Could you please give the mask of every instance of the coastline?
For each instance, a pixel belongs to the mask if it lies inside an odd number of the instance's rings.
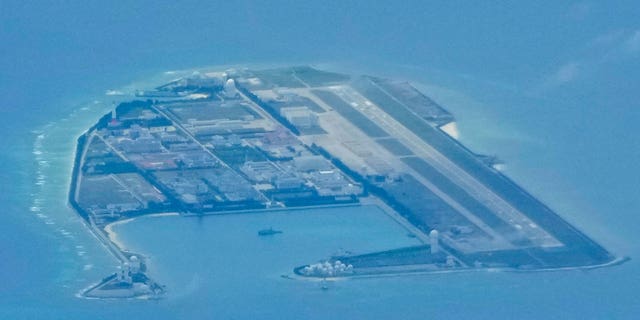
[[[389,278],[417,275],[451,274],[460,273],[498,273],[544,273],[570,271],[575,271],[579,270],[586,271],[622,265],[632,260],[630,257],[623,256],[602,264],[586,266],[564,267],[532,269],[502,268],[493,267],[485,268],[469,268],[443,269],[435,267],[432,265],[405,265],[397,266],[385,269],[385,267],[373,268],[366,270],[360,274],[353,274],[349,275],[328,277],[304,276],[295,272],[289,275],[282,275],[282,277],[291,280],[296,280],[316,282],[324,280],[331,281],[359,280],[366,279]],[[406,269],[404,270],[392,270],[394,269]],[[301,268],[304,266],[295,268],[297,269]]]
[[[170,212],[168,213],[158,213],[145,215],[126,219],[117,221],[107,224],[104,228],[104,230],[107,235],[107,239],[113,243],[117,247],[122,251],[128,251],[125,245],[118,237],[117,232],[113,230],[114,227],[132,222],[132,221],[143,218],[153,218],[173,216],[179,216],[180,214],[176,212]]]
[[[352,206],[375,205],[412,235],[423,243],[427,243],[429,240],[424,230],[420,230],[405,219],[401,213],[393,208],[383,200],[377,197],[361,197],[362,202],[339,203],[318,205],[283,207],[269,207],[262,209],[223,210],[219,211],[193,213],[189,212],[164,212],[156,213],[148,212],[141,215],[112,222],[104,225],[100,221],[96,222],[76,201],[78,188],[81,183],[83,161],[87,148],[88,139],[101,122],[105,122],[111,114],[105,114],[90,128],[78,138],[74,164],[69,195],[71,205],[83,219],[87,226],[105,246],[124,266],[132,255],[114,229],[118,225],[128,223],[140,217],[154,217],[171,216],[200,217],[210,215],[254,214],[268,212],[284,212],[296,210],[315,209]],[[488,184],[492,183],[515,192],[515,199],[525,201],[540,212],[535,212],[527,217],[550,218],[556,222],[556,227],[563,227],[574,234],[568,239],[588,244],[594,252],[599,250],[609,254],[606,250],[583,233],[568,223],[541,201],[528,193],[521,187],[503,173],[497,172],[493,175],[486,176],[486,172],[480,172],[479,179]],[[419,271],[427,265],[421,267],[408,264],[403,267],[397,267],[395,272],[375,270],[363,271],[368,272],[373,276],[390,273],[403,274],[413,274],[417,272],[436,273],[473,270],[533,272],[547,269],[537,269],[497,268],[489,266],[474,268],[465,267],[452,270],[434,269],[434,266],[428,267],[429,271]],[[473,153],[458,140],[458,135],[455,129],[455,122],[451,122],[446,125],[435,128],[431,128],[435,133],[436,142],[447,142],[461,150],[450,150],[443,147],[444,151],[459,151]],[[555,267],[547,270],[588,269],[596,265],[585,265],[573,267]],[[612,256],[611,260],[598,266],[614,265],[626,261],[626,259],[619,260]],[[477,167],[477,159],[471,159],[470,164]],[[514,194],[506,193],[502,196],[513,196]],[[553,254],[549,252],[549,257],[553,258]],[[358,276],[368,276],[368,274],[363,274]],[[426,141],[428,137],[421,137]],[[166,211],[177,210],[173,208]]]
[[[107,90],[100,98],[101,100],[92,100],[94,104],[101,104],[104,106],[97,110],[91,110],[92,115],[75,128],[69,139],[73,151],[67,155],[67,162],[72,163],[64,168],[68,173],[65,181],[69,187],[66,195],[67,199],[67,206],[71,208],[75,213],[79,215],[83,223],[89,230],[91,234],[101,242],[105,240],[113,242],[122,252],[123,247],[121,242],[117,241],[117,236],[115,232],[110,233],[106,226],[102,229],[96,226],[89,218],[88,213],[80,207],[76,200],[78,190],[77,190],[81,176],[80,172],[85,149],[87,146],[87,139],[92,131],[96,129],[100,120],[109,114],[115,105],[135,98],[134,92],[137,87],[153,87],[165,82],[170,75],[169,72],[160,72],[148,79],[140,80],[135,80],[128,84]],[[125,223],[137,218],[147,216],[163,215],[172,213],[150,214],[113,222],[112,224]],[[75,114],[79,110],[90,110],[87,106],[73,110],[71,114]],[[109,91],[119,92],[121,94],[115,95],[109,94]],[[112,253],[117,260],[122,260],[119,255]],[[184,73],[189,70],[181,70],[173,73]],[[110,100],[113,104],[108,106],[108,102],[102,100]],[[107,242],[102,244],[111,249]],[[106,231],[107,239],[103,238]],[[111,233],[113,235],[115,242],[111,238]],[[44,127],[52,125],[51,122]]]

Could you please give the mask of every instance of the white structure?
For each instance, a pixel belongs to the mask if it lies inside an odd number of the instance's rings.
[[[302,271],[303,275],[322,277],[326,278],[327,277],[341,276],[353,273],[353,265],[349,264],[345,264],[338,260],[332,264],[326,260],[324,263],[318,263],[311,265],[305,267]]]
[[[121,266],[117,276],[118,276],[118,280],[123,283],[126,283],[131,284],[132,280],[130,272],[130,267],[129,263],[125,262]]]
[[[141,266],[141,262],[137,256],[134,255],[129,258],[128,262],[122,263],[117,273],[117,280],[122,283],[132,284],[133,282],[132,276],[140,272]]]
[[[434,229],[429,233],[430,245],[430,249],[432,254],[438,253],[439,251],[439,238],[438,231]]]
[[[304,128],[308,128],[313,127],[318,125],[318,119],[317,115],[306,106],[302,106],[298,107],[285,107],[280,109],[281,115],[287,119],[291,123],[295,126]]]
[[[448,255],[447,255],[446,259],[446,263],[447,267],[454,267],[455,265],[455,261],[453,257],[454,256]]]
[[[234,79],[229,79],[225,82],[224,89],[224,95],[227,97],[236,97],[237,93],[237,90]]]
[[[135,274],[140,272],[140,266],[141,264],[139,258],[136,256],[134,255],[130,257],[129,262],[130,270],[131,274]]]

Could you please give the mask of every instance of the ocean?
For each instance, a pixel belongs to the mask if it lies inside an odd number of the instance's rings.
[[[636,230],[640,222],[640,163],[639,129],[640,29],[636,20],[640,8],[632,2],[611,6],[595,2],[568,4],[469,5],[408,3],[402,5],[342,2],[301,4],[296,2],[187,4],[170,8],[147,0],[124,7],[97,2],[54,4],[3,1],[0,5],[0,101],[1,167],[0,264],[0,317],[6,319],[100,319],[121,316],[164,319],[187,318],[344,318],[413,318],[631,319],[640,311],[639,239]],[[66,202],[76,138],[110,108],[115,97],[103,95],[109,89],[132,90],[176,75],[165,72],[214,65],[309,63],[324,68],[410,80],[457,117],[461,141],[477,152],[497,155],[506,162],[506,173],[562,216],[616,254],[633,258],[621,266],[593,270],[531,273],[477,272],[348,280],[331,283],[329,290],[320,290],[317,283],[281,278],[294,267],[343,249],[361,252],[414,242],[378,209],[366,207],[223,216],[200,219],[169,217],[140,219],[117,227],[120,240],[133,250],[151,256],[151,272],[170,288],[168,298],[156,301],[101,301],[76,298],[76,293],[114,270],[118,263],[94,238]],[[258,238],[256,231],[272,225],[286,232],[271,239]]]

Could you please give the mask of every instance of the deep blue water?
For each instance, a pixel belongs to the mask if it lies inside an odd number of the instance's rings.
[[[0,2],[0,124],[3,147],[0,156],[0,282],[0,317],[5,318],[104,318],[121,314],[166,318],[220,315],[225,318],[314,316],[321,317],[419,318],[425,313],[437,318],[634,318],[640,309],[636,292],[640,285],[640,240],[636,231],[640,218],[640,139],[640,90],[640,8],[635,1],[513,4],[451,3],[444,4],[348,2],[301,3],[294,1],[271,1],[263,3],[189,3],[166,5],[151,0],[116,6],[97,1],[57,3],[28,3],[10,0]],[[112,100],[102,92],[161,75],[165,71],[203,66],[247,63],[305,63],[414,81],[458,117],[463,141],[478,151],[498,155],[507,162],[507,173],[565,217],[612,251],[635,258],[624,266],[583,272],[463,274],[348,281],[323,294],[302,284],[284,284],[267,277],[252,280],[280,298],[274,301],[256,291],[245,294],[252,282],[230,283],[216,291],[196,291],[201,295],[153,302],[136,301],[122,302],[86,301],[73,295],[84,286],[111,271],[116,263],[92,237],[65,203],[75,138],[109,108]],[[164,231],[141,237],[129,235],[132,244],[164,261],[172,260],[171,252],[161,253],[151,241],[165,235]],[[189,266],[158,264],[158,271],[170,267],[165,273],[182,277]],[[202,272],[200,283],[218,283]],[[200,227],[215,230],[215,223],[206,221]],[[244,240],[237,245],[250,247],[255,243]],[[269,266],[279,273],[281,263]],[[207,268],[201,264],[194,267],[201,272]],[[190,221],[185,221],[182,231],[188,230]],[[375,228],[392,228],[383,222]],[[169,224],[158,218],[153,224]]]

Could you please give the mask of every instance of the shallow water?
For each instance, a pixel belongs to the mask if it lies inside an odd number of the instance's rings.
[[[126,315],[141,318],[195,318],[219,314],[219,318],[328,318],[546,318],[635,318],[640,309],[636,291],[640,286],[640,244],[636,230],[640,222],[640,194],[637,187],[640,168],[638,88],[640,69],[636,39],[639,7],[634,1],[611,6],[595,2],[498,5],[489,2],[466,7],[456,4],[328,3],[237,3],[185,4],[177,9],[143,1],[125,8],[101,3],[30,3],[7,0],[0,3],[0,70],[0,129],[3,145],[0,161],[2,215],[0,219],[0,318],[95,319]],[[363,227],[347,216],[344,221],[358,231],[351,240],[345,229],[321,230],[312,222],[325,217],[335,226],[346,212],[295,215],[295,220],[283,219],[285,234],[268,240],[255,237],[255,231],[281,219],[258,215],[218,217],[202,220],[149,219],[121,226],[129,245],[152,257],[152,270],[175,290],[167,299],[156,301],[100,301],[75,298],[77,292],[115,269],[116,262],[94,238],[65,201],[76,137],[109,109],[115,97],[101,95],[108,89],[128,91],[145,86],[149,78],[172,77],[162,72],[202,65],[248,63],[315,63],[322,66],[411,80],[424,85],[426,92],[457,116],[462,140],[476,151],[498,155],[507,162],[507,173],[567,219],[615,253],[634,258],[623,266],[587,271],[536,273],[467,273],[342,281],[325,293],[312,283],[282,280],[279,276],[295,265],[324,257],[338,246],[381,246],[408,239],[382,216],[369,216]],[[255,265],[265,266],[244,281],[221,261],[213,254],[186,256],[182,252],[203,248],[205,239],[228,259],[239,262],[239,270],[251,271]],[[235,251],[214,241],[216,235],[228,243],[241,239],[234,249],[262,249],[253,254],[232,255]],[[289,241],[296,233],[306,231],[329,242]],[[383,233],[385,238],[362,242],[370,233]],[[159,250],[158,242],[168,240],[169,250]],[[227,230],[214,221],[224,221],[236,227]],[[145,231],[144,237],[129,229],[135,226]],[[169,222],[182,226],[174,231]],[[122,85],[142,78],[138,84]]]
[[[169,295],[161,301],[98,301],[75,298],[75,293],[114,270],[117,263],[92,236],[74,212],[66,206],[66,196],[75,137],[110,107],[94,102],[78,107],[62,121],[51,123],[30,133],[31,147],[16,150],[14,157],[33,160],[15,165],[22,180],[15,192],[24,198],[11,200],[9,209],[24,214],[18,218],[25,222],[4,225],[3,254],[13,263],[1,265],[8,282],[1,294],[3,298],[1,312],[11,317],[24,316],[40,317],[50,314],[73,318],[91,315],[152,315],[159,318],[200,317],[214,313],[224,318],[291,318],[302,316],[309,318],[339,317],[422,318],[425,313],[461,317],[487,318],[491,317],[556,318],[598,318],[613,315],[622,318],[633,315],[637,300],[634,294],[620,294],[640,285],[635,260],[617,267],[586,271],[566,271],[539,273],[464,273],[349,280],[332,283],[329,291],[320,290],[317,282],[282,279],[281,274],[289,274],[294,266],[313,262],[340,251],[369,252],[415,243],[402,228],[375,207],[353,207],[193,218],[170,217],[142,218],[113,228],[129,249],[150,256],[151,275],[169,288]],[[620,238],[632,238],[633,227],[622,227],[612,236],[607,230],[623,222],[610,220],[600,230],[589,212],[570,211],[570,219],[580,221],[590,235],[595,235],[608,247],[633,257],[639,253],[636,245],[618,246]],[[558,189],[559,195],[542,193],[544,199],[555,207],[576,209],[575,204],[560,197],[566,190]],[[462,119],[460,124],[463,141],[482,146],[483,138],[474,138],[466,133],[481,129]],[[266,238],[256,236],[257,230],[271,226],[284,230],[284,234]],[[534,188],[546,183],[525,174],[515,175]],[[517,169],[532,159],[523,157],[511,159]],[[510,149],[510,144],[488,145],[493,149]],[[558,165],[547,170],[567,170]],[[626,221],[634,221],[635,216],[629,216]]]
[[[180,307],[176,314],[183,316],[203,316],[214,312],[223,317],[258,318],[271,317],[294,318],[329,318],[396,317],[410,319],[424,318],[425,313],[466,317],[539,317],[545,314],[557,314],[559,319],[565,316],[606,316],[602,306],[610,302],[609,307],[633,302],[634,297],[619,297],[614,300],[600,300],[600,306],[584,306],[577,312],[567,313],[567,306],[578,306],[587,301],[603,286],[609,286],[611,281],[626,281],[616,277],[629,266],[601,270],[533,273],[507,273],[473,272],[453,274],[438,274],[366,279],[350,279],[329,283],[330,289],[324,292],[316,281],[282,279],[280,275],[291,274],[292,267],[317,261],[334,253],[346,250],[361,253],[415,244],[417,240],[406,237],[406,232],[376,207],[348,207],[340,208],[196,218],[166,217],[140,219],[114,228],[123,242],[133,251],[147,252],[151,258],[151,274],[169,287],[169,295],[162,305]],[[256,231],[269,226],[282,230],[283,234],[270,237],[258,237]],[[516,313],[504,307],[512,304],[528,306]]]

